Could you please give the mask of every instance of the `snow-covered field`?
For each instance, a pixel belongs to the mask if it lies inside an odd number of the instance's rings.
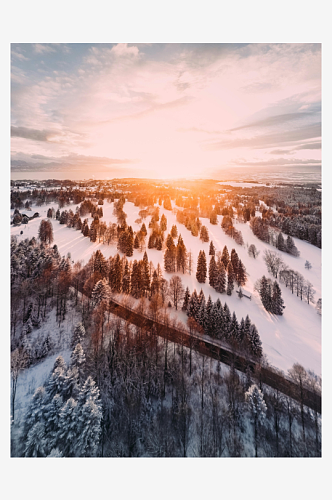
[[[226,244],[230,253],[234,247],[250,275],[244,290],[253,296],[250,302],[247,298],[239,299],[235,292],[230,296],[219,294],[207,283],[200,285],[195,278],[198,253],[204,248],[209,263],[209,243],[203,243],[198,237],[194,237],[184,226],[177,223],[175,214],[160,207],[160,217],[163,212],[167,218],[167,234],[175,223],[188,249],[193,253],[194,267],[192,274],[180,275],[184,285],[189,287],[190,291],[203,289],[205,296],[211,295],[213,302],[219,298],[223,304],[226,300],[231,312],[235,311],[239,321],[248,314],[252,321],[257,326],[263,345],[263,350],[271,364],[285,371],[291,368],[296,361],[312,371],[321,376],[321,318],[317,313],[314,305],[302,301],[281,283],[281,288],[286,307],[283,317],[274,316],[265,311],[258,295],[254,290],[254,282],[264,274],[269,276],[263,259],[264,249],[277,250],[254,236],[248,224],[236,224],[237,229],[241,230],[245,244],[242,248],[236,242],[224,233],[220,226],[222,216],[218,216],[218,225],[211,225],[208,219],[201,218],[202,223],[208,228],[210,238],[214,243],[216,249],[221,251]],[[95,250],[100,249],[106,258],[117,253],[116,245],[105,245],[101,243],[92,243],[78,231],[70,229],[53,219],[54,242],[58,245],[60,254],[65,256],[70,251],[72,261],[83,260],[85,264]],[[312,283],[316,292],[315,300],[321,297],[321,250],[303,241],[294,238],[295,243],[301,254],[297,259],[286,253],[280,252],[285,263],[291,268],[298,271]],[[45,218],[49,207],[57,208],[56,203],[32,208],[31,215],[37,210],[41,216],[25,226],[11,227],[11,234],[17,235],[19,239],[37,237],[40,221]],[[124,209],[127,215],[127,223],[132,226],[134,231],[138,231],[141,225],[134,222],[138,217],[139,207],[135,207],[133,203],[125,202]],[[103,207],[103,222],[116,222],[113,212],[113,203],[108,203],[105,199]],[[156,267],[159,262],[163,266],[163,253],[154,249],[146,249],[149,258]],[[260,253],[256,260],[248,256],[247,247],[251,243],[255,244]],[[132,259],[141,259],[143,254],[135,249]],[[312,265],[312,269],[308,270],[303,267],[307,259]],[[179,319],[185,322],[185,314],[179,311]],[[64,207],[75,211],[76,205]],[[144,221],[147,228],[150,217]],[[165,278],[170,279],[171,275],[165,274]]]

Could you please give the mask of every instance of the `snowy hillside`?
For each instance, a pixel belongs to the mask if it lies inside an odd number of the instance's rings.
[[[248,281],[243,291],[252,296],[250,301],[246,298],[239,299],[234,289],[232,296],[217,293],[208,283],[201,285],[197,282],[195,275],[198,255],[200,250],[204,249],[209,263],[209,243],[203,243],[198,237],[194,237],[185,227],[177,222],[175,214],[160,206],[160,216],[164,213],[167,219],[167,235],[173,224],[177,225],[178,233],[182,235],[187,250],[192,252],[194,264],[192,275],[177,273],[182,279],[184,286],[188,286],[191,291],[203,289],[206,299],[209,294],[214,302],[219,297],[222,303],[226,301],[231,311],[235,311],[239,320],[249,314],[250,318],[257,328],[263,344],[263,350],[271,364],[286,371],[297,361],[307,369],[313,370],[316,374],[321,375],[321,319],[314,306],[303,301],[282,284],[281,289],[286,308],[283,316],[275,316],[268,313],[262,305],[258,294],[254,289],[255,281],[264,275],[269,276],[263,258],[264,249],[279,251],[255,237],[248,224],[236,223],[236,228],[241,230],[245,245],[241,247],[220,228],[221,216],[218,216],[218,225],[210,224],[209,219],[201,218],[202,223],[208,228],[210,238],[218,251],[222,251],[224,246],[228,246],[229,254],[234,247],[248,272]],[[61,256],[66,256],[70,251],[72,261],[82,260],[85,264],[95,250],[100,249],[106,258],[117,253],[117,246],[91,242],[79,231],[59,224],[58,220],[52,219],[54,242],[58,247]],[[321,297],[321,249],[294,237],[295,243],[301,254],[297,258],[283,252],[279,252],[286,264],[291,268],[301,273],[314,287],[316,300]],[[40,221],[45,218],[49,207],[57,208],[57,204],[53,203],[39,207],[32,206],[31,216],[36,210],[41,215],[27,224],[15,227],[11,226],[11,234],[21,239],[37,237]],[[123,207],[127,215],[127,224],[132,226],[134,232],[140,230],[141,224],[135,224],[140,208],[127,201]],[[116,222],[116,218],[113,214],[113,204],[104,200],[102,222]],[[159,262],[163,268],[163,252],[153,249],[146,249],[149,258],[156,267]],[[248,256],[247,245],[255,244],[260,253],[256,259]],[[141,259],[143,254],[135,249],[134,254],[128,260]],[[304,266],[307,259],[313,267],[308,271]],[[178,312],[179,319],[186,320],[184,313]],[[77,205],[71,205],[63,208],[75,210]],[[169,280],[173,276],[164,272],[164,277]],[[150,217],[144,221],[147,228]],[[93,218],[89,218],[89,225]]]

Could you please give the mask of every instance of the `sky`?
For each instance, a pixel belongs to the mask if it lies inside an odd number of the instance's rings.
[[[85,176],[103,172],[112,177],[143,177],[166,178],[190,176],[220,178],[220,172],[246,168],[250,171],[257,168],[313,167],[321,165],[321,44],[117,44],[11,44],[11,171],[62,171],[67,173],[80,172]]]

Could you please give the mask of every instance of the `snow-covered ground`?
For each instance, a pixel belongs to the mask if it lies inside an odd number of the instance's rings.
[[[220,226],[222,216],[218,216],[218,225],[211,225],[208,219],[201,218],[202,222],[207,228],[217,250],[221,251],[226,244],[230,253],[234,247],[246,268],[249,275],[244,291],[252,295],[251,302],[246,298],[239,299],[235,292],[230,296],[218,294],[208,283],[201,285],[197,282],[195,275],[198,255],[200,250],[204,249],[209,263],[209,243],[203,243],[198,237],[194,237],[185,227],[177,222],[175,214],[161,207],[160,214],[164,213],[167,218],[167,234],[175,223],[179,233],[183,237],[187,250],[193,252],[194,268],[191,275],[179,273],[185,286],[189,286],[190,291],[203,289],[205,296],[210,295],[214,302],[219,298],[223,304],[226,300],[231,312],[235,311],[239,321],[248,314],[252,321],[257,326],[263,345],[263,350],[271,364],[285,371],[291,368],[296,361],[312,371],[321,376],[321,319],[313,305],[301,300],[281,283],[281,288],[286,307],[283,316],[274,316],[266,312],[254,287],[254,282],[264,274],[269,276],[263,259],[264,249],[277,250],[254,236],[248,224],[236,224],[237,229],[241,230],[245,244],[242,248],[236,242],[224,233]],[[82,260],[86,263],[94,251],[100,249],[106,258],[117,253],[116,245],[105,245],[101,243],[92,243],[78,231],[70,229],[53,219],[54,241],[58,246],[61,255],[66,255],[69,251],[73,261]],[[321,249],[294,238],[295,243],[301,254],[298,258],[282,252],[280,254],[287,265],[291,268],[298,271],[312,283],[316,292],[315,296],[316,300],[321,297]],[[11,227],[11,234],[17,235],[18,239],[37,236],[41,219],[45,217],[50,206],[57,209],[56,203],[32,208],[32,213],[38,211],[41,217],[31,221],[25,226]],[[135,207],[133,203],[126,202],[123,209],[127,215],[127,223],[132,226],[134,231],[138,231],[141,225],[134,222],[138,217],[139,207]],[[116,222],[113,212],[113,203],[108,203],[105,199],[103,207],[103,222]],[[159,262],[163,266],[163,253],[154,249],[146,249],[149,258],[156,267]],[[247,247],[251,242],[255,244],[260,253],[256,260],[248,256]],[[141,259],[143,254],[135,249],[132,259]],[[312,269],[308,270],[303,267],[307,259],[312,265]],[[186,321],[185,314],[179,311],[179,320]],[[76,205],[64,207],[75,211]],[[150,216],[144,221],[147,228]],[[165,278],[170,279],[171,275],[165,274]]]

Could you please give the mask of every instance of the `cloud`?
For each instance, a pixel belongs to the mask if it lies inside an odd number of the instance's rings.
[[[321,165],[321,160],[309,159],[304,160],[295,158],[290,159],[282,158],[276,158],[278,159],[273,159],[265,161],[247,161],[244,159],[240,160],[233,160],[231,163],[238,166],[263,167],[267,167],[272,166],[276,167],[285,166],[315,166]]]
[[[280,146],[309,139],[317,138],[321,136],[321,123],[314,123],[300,128],[288,130],[283,130],[274,133],[257,135],[249,138],[236,138],[238,139],[219,141],[204,145],[204,150],[213,150],[230,149],[247,147],[250,148],[259,149]]]
[[[290,121],[306,118],[313,115],[310,113],[303,112],[301,113],[290,113],[273,116],[268,117],[264,119],[255,121],[251,123],[234,128],[227,130],[230,132],[241,130],[249,128],[263,127],[272,126],[283,124]]]
[[[55,52],[55,49],[49,45],[43,44],[34,44],[33,47],[34,47],[34,51],[38,54],[42,54]]]
[[[118,159],[106,157],[79,155],[73,153],[59,157],[36,154],[29,155],[20,152],[13,155],[11,161],[11,168],[16,171],[25,170],[39,170],[43,171],[58,170],[76,170],[80,169],[86,171],[92,171],[96,168],[100,171],[108,171],[111,166],[118,166],[138,163],[140,161],[136,159]]]
[[[321,142],[316,142],[312,143],[308,143],[297,146],[294,150],[308,150],[306,149],[312,150],[317,149],[321,149]]]
[[[32,140],[36,141],[49,142],[49,139],[57,135],[61,135],[60,133],[55,131],[49,130],[38,130],[30,128],[23,127],[19,127],[11,126],[11,137],[18,137]]]
[[[27,61],[30,59],[26,57],[23,54],[18,51],[12,49],[11,52],[11,56],[16,58],[21,61]]]

